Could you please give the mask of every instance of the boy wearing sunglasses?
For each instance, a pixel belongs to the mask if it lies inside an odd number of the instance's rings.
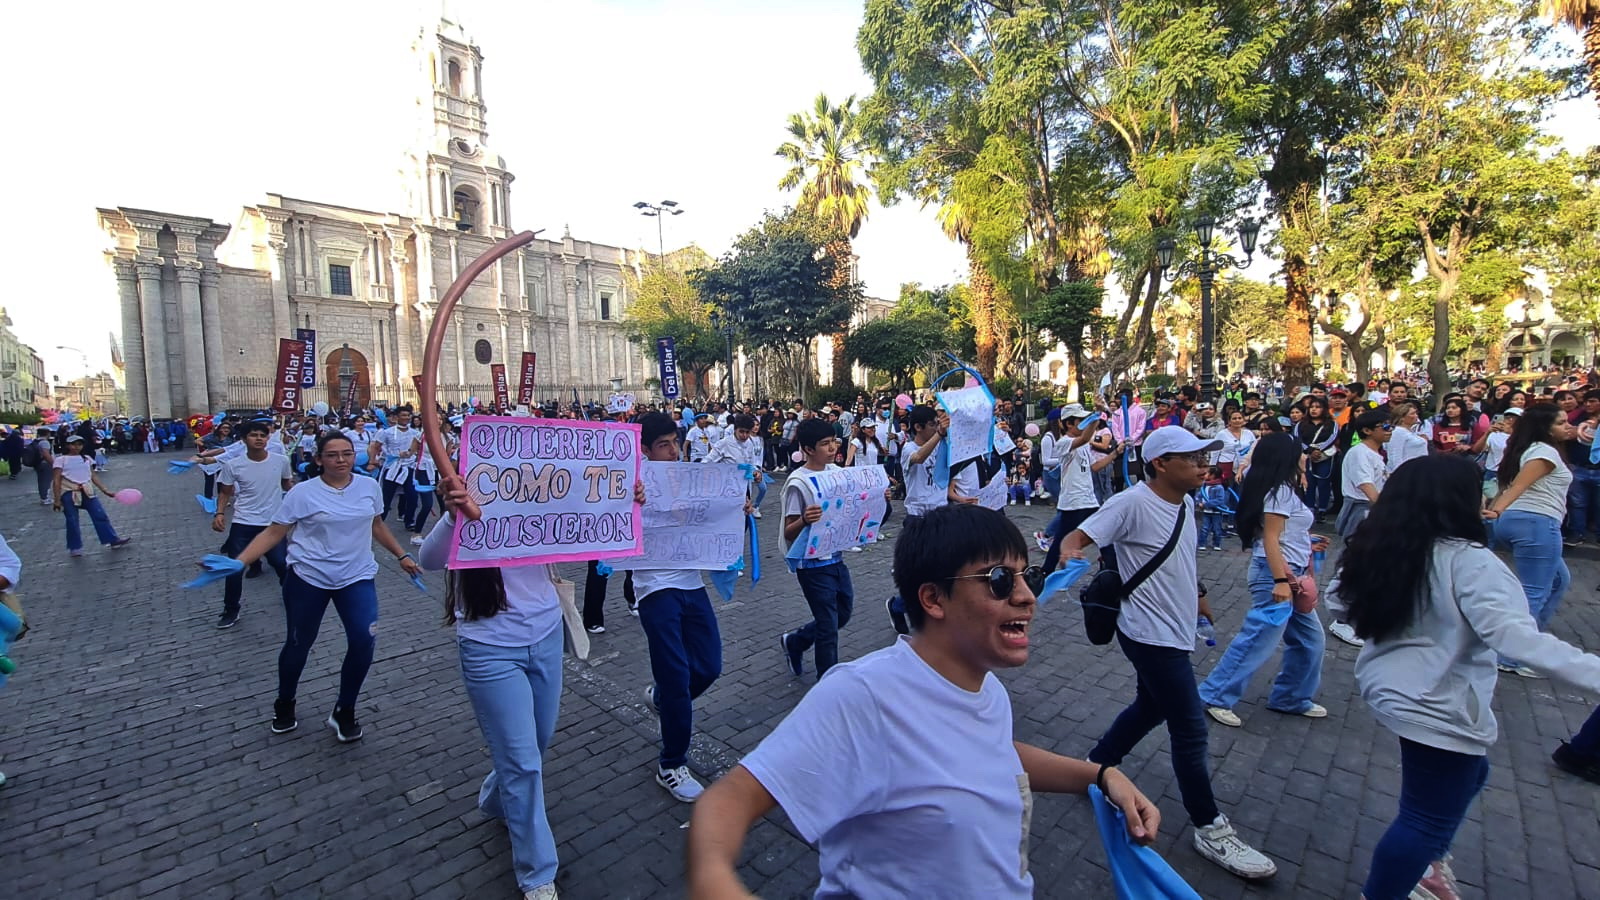
[[[1214,621],[1209,605],[1198,588],[1195,515],[1191,493],[1201,486],[1209,469],[1209,454],[1221,448],[1221,440],[1203,440],[1181,426],[1166,426],[1153,430],[1144,441],[1145,481],[1111,498],[1062,541],[1063,560],[1082,559],[1088,546],[1115,547],[1115,563],[1123,578],[1131,578],[1168,545],[1176,528],[1177,538],[1167,558],[1122,601],[1115,637],[1138,675],[1136,699],[1123,710],[1088,756],[1092,763],[1117,766],[1152,729],[1165,722],[1170,734],[1172,763],[1184,805],[1195,828],[1194,847],[1200,855],[1239,877],[1262,880],[1276,873],[1275,863],[1242,840],[1216,804],[1208,767],[1208,729],[1191,658],[1196,640],[1196,622],[1202,615]]]
[[[820,896],[1031,898],[1034,886],[1027,855],[1033,791],[1084,793],[1094,783],[1125,813],[1131,838],[1147,845],[1156,838],[1159,810],[1117,769],[1062,756],[1013,740],[1010,698],[993,671],[1020,666],[1029,658],[1028,630],[1037,600],[1028,581],[1044,574],[1027,568],[1028,548],[1020,532],[1002,513],[966,503],[935,508],[903,531],[895,547],[894,574],[913,633],[890,646],[833,668],[759,746],[702,796],[692,817],[688,845],[688,895],[697,898],[749,898],[735,871],[744,836],[755,821],[779,805],[820,855]]]

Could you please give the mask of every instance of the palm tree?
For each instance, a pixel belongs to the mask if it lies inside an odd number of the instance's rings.
[[[823,94],[818,95],[810,112],[791,114],[787,128],[791,138],[775,151],[791,165],[778,184],[781,190],[801,189],[797,208],[810,214],[842,236],[828,245],[827,252],[834,258],[839,278],[850,279],[853,273],[851,240],[856,237],[868,214],[871,193],[865,182],[869,152],[861,127],[854,94],[836,106]],[[843,332],[832,335],[834,384],[849,372]]]
[[[954,198],[948,198],[941,206],[937,214],[946,236],[961,243],[966,251],[969,267],[968,284],[976,347],[976,366],[986,379],[993,379],[997,362],[999,339],[999,314],[996,304],[996,284],[994,278],[972,238],[975,221],[970,209]]]
[[[1600,0],[1541,0],[1541,11],[1544,16],[1560,24],[1566,24],[1578,31],[1583,41],[1583,54],[1588,72],[1588,85],[1591,92],[1600,103]]]

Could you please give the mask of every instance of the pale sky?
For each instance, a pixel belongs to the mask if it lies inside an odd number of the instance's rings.
[[[102,255],[110,240],[95,223],[95,207],[129,206],[211,218],[232,226],[242,206],[263,201],[267,192],[389,212],[405,212],[398,168],[416,132],[416,96],[426,89],[409,48],[421,26],[433,27],[439,0],[282,0],[269,4],[173,0],[154,6],[91,0],[78,3],[25,3],[7,12],[13,59],[3,95],[16,123],[0,150],[9,216],[0,217],[0,240],[13,290],[2,299],[20,338],[46,358],[47,375],[67,380],[83,373],[81,348],[92,372],[109,368],[109,336],[120,324],[114,281]],[[807,110],[820,90],[835,100],[871,92],[854,47],[864,0],[577,0],[516,3],[448,0],[448,10],[482,48],[490,144],[513,172],[513,226],[610,244],[655,249],[655,219],[638,216],[634,201],[676,199],[687,212],[665,221],[667,247],[693,242],[718,255],[762,214],[794,199],[775,187],[785,164],[775,156],[789,113]],[[856,245],[868,294],[893,299],[904,280],[943,285],[965,277],[965,257],[941,232],[931,210],[874,207]],[[1600,141],[1595,104],[1586,98],[1564,104],[1555,126],[1575,151]],[[1276,268],[1270,262],[1251,271],[1262,278]]]

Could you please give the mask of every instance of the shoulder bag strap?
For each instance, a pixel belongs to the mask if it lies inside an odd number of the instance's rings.
[[[1180,507],[1172,532],[1164,546],[1130,578],[1124,582],[1123,589],[1125,596],[1131,595],[1134,590],[1168,559],[1174,550],[1181,534],[1184,516],[1188,514],[1188,505],[1184,502]]]

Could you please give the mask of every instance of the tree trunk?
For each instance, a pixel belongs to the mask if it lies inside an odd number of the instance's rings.
[[[850,240],[842,239],[828,243],[825,252],[834,259],[835,267],[834,287],[839,288],[848,286],[853,268],[853,250]],[[851,385],[853,381],[849,360],[845,347],[846,332],[831,334],[832,364],[831,381],[833,385]]]
[[[1583,55],[1586,63],[1588,84],[1591,93],[1600,103],[1600,15],[1591,14],[1584,22],[1583,33]],[[1589,7],[1592,11],[1595,7],[1590,3]]]
[[[1435,401],[1434,412],[1440,410],[1444,396],[1449,391],[1449,379],[1446,361],[1451,337],[1449,308],[1457,280],[1456,276],[1446,276],[1440,283],[1433,310],[1433,341],[1428,358],[1427,369],[1432,384]]]
[[[1312,358],[1311,318],[1307,262],[1302,254],[1287,253],[1284,260],[1286,313],[1286,346],[1283,375],[1286,390],[1310,385],[1313,377]]]
[[[990,381],[994,379],[998,353],[999,340],[994,281],[986,266],[973,246],[969,243],[966,248],[969,264],[969,289],[971,293],[977,355],[975,366],[985,379]]]

